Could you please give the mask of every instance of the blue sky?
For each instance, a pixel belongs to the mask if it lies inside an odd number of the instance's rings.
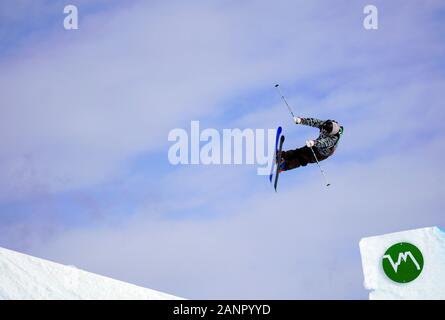
[[[444,148],[443,117],[444,83],[444,5],[439,1],[373,1],[379,10],[379,31],[367,31],[362,27],[364,1],[273,1],[220,2],[140,1],[71,1],[79,7],[80,30],[68,31],[62,29],[64,1],[3,1],[0,5],[0,167],[0,245],[187,298],[311,298],[366,299],[357,241],[362,237],[424,226],[444,226],[442,207],[444,174],[441,163]],[[202,128],[274,128],[282,124],[286,137],[285,148],[296,148],[317,134],[313,129],[294,126],[273,87],[278,82],[298,115],[337,119],[346,129],[336,156],[322,163],[333,186],[326,190],[315,165],[285,173],[280,181],[280,193],[274,194],[265,177],[256,175],[256,166],[173,166],[168,163],[168,132],[175,128],[189,128],[191,120],[200,120]]]

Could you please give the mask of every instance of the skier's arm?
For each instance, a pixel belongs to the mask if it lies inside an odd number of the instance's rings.
[[[315,144],[315,147],[322,148],[329,148],[334,146],[337,142],[339,138],[338,135],[333,135],[335,136],[330,136],[320,139],[318,139],[314,140]]]
[[[323,126],[324,121],[314,118],[300,118],[301,120],[300,124],[301,124],[318,128],[319,129],[321,129],[322,124]]]

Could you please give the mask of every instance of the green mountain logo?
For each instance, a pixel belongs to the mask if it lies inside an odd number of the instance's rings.
[[[412,244],[405,242],[401,242],[396,244],[395,244],[388,248],[382,258],[382,264],[385,274],[393,281],[400,283],[407,283],[413,281],[419,276],[423,269],[424,262],[422,253],[417,247]]]

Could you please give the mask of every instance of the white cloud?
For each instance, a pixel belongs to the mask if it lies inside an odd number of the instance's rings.
[[[141,285],[149,286],[191,298],[348,298],[367,297],[362,285],[358,240],[363,236],[428,225],[441,225],[441,200],[444,195],[442,184],[445,174],[431,170],[413,170],[419,165],[425,168],[437,168],[440,162],[438,156],[443,145],[442,139],[426,147],[416,147],[399,155],[389,156],[375,162],[338,165],[332,160],[323,163],[333,183],[329,190],[325,188],[315,166],[284,173],[280,183],[280,192],[276,195],[263,180],[265,187],[247,197],[226,199],[219,215],[209,216],[215,210],[208,208],[208,215],[200,218],[172,220],[164,215],[153,215],[151,211],[143,210],[121,225],[90,230],[86,229],[74,230],[53,238],[50,244],[33,247],[32,251],[45,257],[76,265]],[[210,186],[205,194],[181,188],[183,194],[178,196],[174,187],[164,191],[172,196],[163,200],[175,203],[183,196],[188,196],[188,200],[216,199],[221,190],[213,188],[222,184],[212,182],[212,173],[207,177],[205,173],[195,179]],[[183,173],[176,175],[180,184]],[[223,205],[219,202],[214,204],[214,208]],[[241,174],[241,179],[252,180]],[[418,157],[411,157],[413,151]]]

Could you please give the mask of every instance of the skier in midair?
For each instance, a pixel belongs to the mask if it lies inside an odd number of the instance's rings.
[[[305,146],[294,150],[282,151],[281,154],[281,159],[276,159],[280,166],[280,171],[285,171],[297,168],[301,166],[305,166],[309,163],[314,163],[318,160],[319,161],[325,160],[333,154],[338,144],[340,137],[343,132],[343,127],[333,120],[325,120],[325,121],[313,118],[308,118],[294,117],[294,122],[298,124],[310,126],[320,129],[319,137],[314,140],[307,140]],[[314,156],[315,153],[316,159]]]

